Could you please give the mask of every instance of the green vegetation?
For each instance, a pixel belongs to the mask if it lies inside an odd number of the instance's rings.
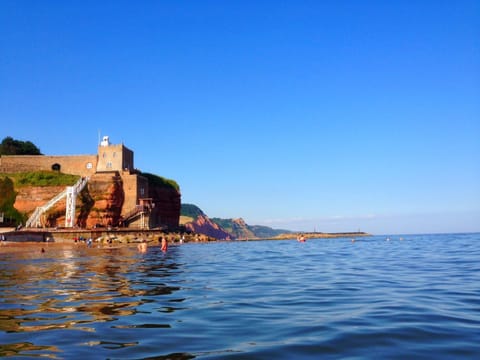
[[[29,172],[9,174],[0,174],[0,212],[3,212],[7,223],[17,225],[25,222],[27,218],[25,214],[20,213],[14,206],[17,194],[14,188],[18,188],[28,186],[72,186],[80,177],[76,175],[64,174],[52,171],[39,171],[37,172]]]
[[[203,215],[204,215],[203,211],[195,205],[191,204],[181,204],[181,216],[183,216],[191,218],[194,220],[198,218],[198,216]]]
[[[0,209],[3,209],[4,207],[14,203],[16,195],[16,191],[15,193],[14,188],[13,182],[9,177],[2,178],[0,178]]]
[[[7,177],[1,178],[0,176],[0,212],[4,213],[4,218],[6,223],[12,223],[15,225],[22,223],[26,220],[26,216],[17,211],[14,207],[14,205],[17,193],[14,190],[14,184],[11,178]]]
[[[241,219],[230,219],[216,218],[209,218],[214,223],[218,225],[221,229],[230,234],[232,238],[241,239],[271,239],[281,234],[288,233],[291,231],[285,230],[273,229],[267,226],[255,225],[252,226],[247,224]],[[185,224],[189,222],[197,220],[200,215],[206,216],[204,212],[198,207],[192,204],[181,204],[181,224]]]
[[[232,235],[235,229],[235,225],[233,221],[233,219],[226,219],[218,218],[214,217],[216,218],[211,218],[211,221],[215,223],[225,230],[226,231]]]
[[[33,144],[32,142],[28,141],[24,141],[16,140],[11,137],[5,137],[0,145],[0,155],[42,155],[38,147]]]
[[[149,183],[160,187],[164,187],[173,189],[177,191],[181,190],[180,189],[179,185],[173,180],[164,178],[160,176],[148,173],[141,173],[141,175],[148,179]]]
[[[275,237],[280,234],[289,233],[291,232],[287,230],[275,229],[265,226],[257,225],[250,225],[239,222],[233,219],[211,218],[211,220],[233,236],[237,238],[252,238],[267,239]]]
[[[13,174],[9,174],[10,177],[13,178],[15,185],[19,187],[26,186],[72,186],[78,181],[79,177],[78,175],[65,174],[53,171],[38,171],[36,172],[28,172]]]
[[[291,234],[292,232],[288,230],[282,229],[273,229],[269,227],[265,226],[257,225],[253,225],[249,226],[250,229],[257,237],[262,238],[271,238],[277,236],[281,234]]]

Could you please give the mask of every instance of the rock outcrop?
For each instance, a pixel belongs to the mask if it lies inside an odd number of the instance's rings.
[[[31,214],[39,206],[45,205],[48,201],[61,192],[66,189],[64,186],[26,186],[15,189],[17,193],[15,201],[14,206],[19,212],[24,213]],[[58,207],[65,209],[65,202],[63,199],[63,205],[62,202],[57,203]]]
[[[189,231],[202,234],[221,240],[231,240],[232,238],[230,234],[224,230],[217,224],[211,221],[206,215],[202,214],[197,217],[196,219],[185,224],[185,228]]]
[[[191,204],[182,204],[181,211],[181,222],[188,230],[203,234],[219,239],[245,240],[258,239],[270,239],[280,234],[290,232],[287,230],[277,230],[266,226],[256,225],[249,225],[241,218],[232,219],[210,218],[199,208],[195,205]]]
[[[80,208],[80,214],[77,210],[77,225],[81,227],[85,227],[89,228],[97,226],[114,226],[118,224],[120,220],[125,197],[122,180],[120,176],[116,173],[106,173],[104,174],[96,174],[92,176],[87,184],[87,188],[83,190],[79,197],[77,209]]]

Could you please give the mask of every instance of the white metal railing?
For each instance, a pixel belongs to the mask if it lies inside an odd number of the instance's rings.
[[[68,187],[58,194],[45,204],[45,205],[37,207],[33,213],[29,218],[26,223],[25,227],[34,227],[32,226],[38,227],[41,225],[40,218],[41,220],[41,215],[47,211],[54,205],[59,201],[66,197],[67,193]],[[88,181],[88,177],[81,177],[73,187],[74,188],[75,196],[84,188]],[[67,208],[68,210],[68,205]]]

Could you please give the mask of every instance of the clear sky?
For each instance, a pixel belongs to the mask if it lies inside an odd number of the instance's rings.
[[[257,0],[219,1],[47,1],[1,0],[0,11],[0,136],[33,142],[45,155],[96,154],[99,135],[109,135],[113,144],[123,143],[135,152],[136,168],[176,180],[181,188],[183,202],[198,205],[209,217],[244,218],[248,224],[303,231],[365,231],[377,234],[480,231],[480,1],[382,1]]]

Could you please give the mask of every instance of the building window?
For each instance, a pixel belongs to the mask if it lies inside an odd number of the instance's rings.
[[[112,168],[112,163],[111,162],[107,162],[106,167],[108,168]]]
[[[113,156],[115,159],[116,153],[116,152],[113,152]]]
[[[86,168],[88,169],[92,169],[93,166],[91,162],[89,162],[86,164]]]
[[[140,195],[143,197],[145,194],[145,190],[142,186],[140,189]]]

